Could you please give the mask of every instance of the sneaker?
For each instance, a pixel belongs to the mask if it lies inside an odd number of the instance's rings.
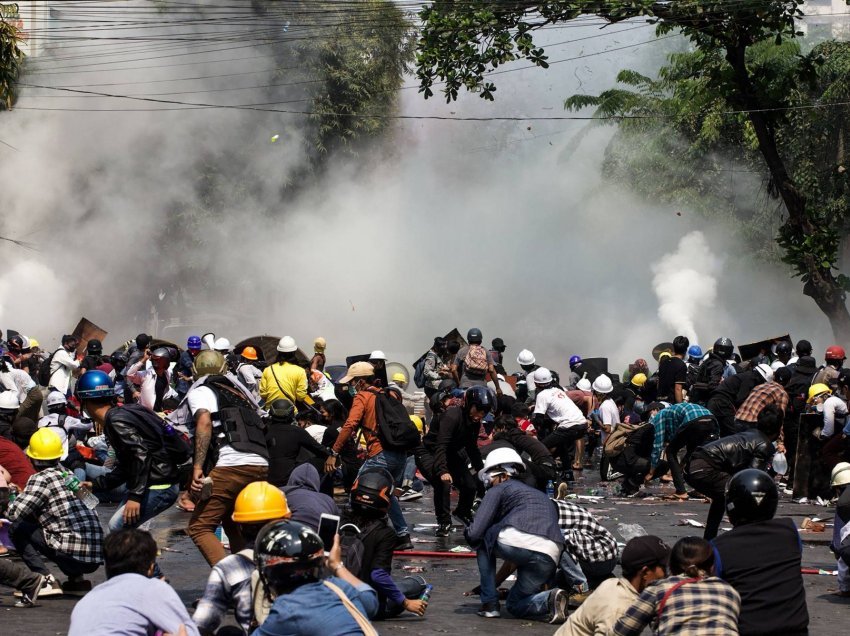
[[[400,551],[413,550],[413,545],[410,538],[410,534],[398,535],[395,548],[396,551]]]
[[[449,537],[452,531],[452,526],[450,522],[446,524],[439,524],[435,532],[435,537]]]
[[[411,488],[406,488],[408,489],[404,489],[400,496],[398,497],[399,501],[410,501],[418,499],[422,497],[422,493],[416,491]]]
[[[499,604],[497,602],[493,603],[483,603],[477,613],[479,617],[490,618],[499,618],[501,617]]]
[[[54,596],[60,596],[64,593],[62,587],[52,574],[44,575],[44,580],[38,596],[42,598]]]
[[[579,592],[569,595],[568,603],[570,607],[579,607],[590,595],[590,591],[585,592]]]
[[[560,589],[555,589],[550,592],[549,603],[551,607],[551,616],[548,622],[551,624],[561,624],[566,620],[568,599],[565,591]]]
[[[43,587],[46,579],[46,576],[38,574],[36,582],[34,586],[21,591],[21,595],[20,600],[15,603],[15,607],[34,607]]]

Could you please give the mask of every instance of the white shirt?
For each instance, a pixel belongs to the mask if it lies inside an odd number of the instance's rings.
[[[225,439],[223,433],[219,432],[218,439],[220,444],[219,451],[219,457],[215,467],[232,467],[249,465],[256,466],[268,466],[268,461],[256,453],[246,453],[238,451],[228,444],[221,442]],[[186,397],[190,411],[193,417],[199,409],[207,410],[211,414],[219,411],[217,398],[213,390],[206,386],[201,385],[190,389]],[[220,422],[213,420],[213,429],[220,428]]]
[[[62,426],[59,426],[59,420],[60,414],[56,413],[51,413],[40,418],[37,424],[38,428],[51,427],[54,432],[60,437],[63,445],[63,456],[59,459],[64,461],[67,457],[69,449],[69,434],[84,433],[92,429],[92,422],[90,421],[85,423],[79,419],[72,416],[66,416]]]
[[[317,386],[316,390],[310,393],[311,397],[316,398],[320,398],[324,401],[336,399],[335,391],[333,383],[321,372],[317,370],[313,370],[311,373],[310,378]]]
[[[842,429],[848,412],[848,408],[846,403],[839,397],[832,395],[823,402],[823,415],[824,425],[821,434],[821,438],[827,438],[832,436],[835,431],[836,420],[838,420],[839,425]]]
[[[777,360],[773,361],[771,365],[771,369],[775,371],[782,367],[786,366],[784,362],[783,364],[781,361],[777,359]]]
[[[614,400],[609,398],[603,401],[599,408],[599,414],[602,421],[602,424],[610,426],[612,433],[620,422],[620,415],[619,410]],[[608,434],[603,430],[601,433],[601,440],[603,444],[607,438]]]
[[[156,400],[156,387],[157,375],[152,366],[142,369],[143,362],[139,361],[130,367],[125,374],[127,380],[135,384],[140,385],[140,392],[139,403],[153,411]],[[162,398],[175,397],[178,395],[171,386],[172,371],[169,367],[164,373],[168,383],[167,388]]]
[[[19,402],[23,403],[31,389],[37,387],[29,374],[22,370],[18,369],[12,369],[8,372],[4,373],[0,373],[0,382],[7,390],[16,391]]]
[[[552,387],[539,392],[536,397],[534,414],[544,414],[557,423],[558,428],[563,428],[586,425],[586,418],[579,408],[560,387]]]
[[[534,551],[545,554],[551,558],[556,565],[559,561],[562,550],[560,546],[552,541],[544,537],[532,534],[522,532],[511,526],[507,526],[500,531],[498,538],[498,542],[506,546],[521,548]]]
[[[306,427],[305,429],[316,442],[321,444],[327,427],[322,425],[314,424]]]
[[[48,385],[55,388],[60,391],[63,395],[67,394],[69,387],[72,374],[75,369],[79,368],[80,362],[75,359],[71,353],[67,352],[64,348],[60,348],[53,356],[50,366],[50,378]]]
[[[256,399],[259,399],[258,386],[258,379],[262,377],[262,371],[250,363],[242,363],[237,368],[237,375],[240,380],[252,393]]]
[[[504,395],[516,398],[516,394],[514,388],[506,381],[499,378],[499,385]],[[495,385],[492,380],[488,381],[487,386],[495,392]]]

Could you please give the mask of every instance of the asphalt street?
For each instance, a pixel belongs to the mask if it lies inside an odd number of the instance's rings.
[[[411,572],[419,573],[435,586],[427,614],[424,618],[409,616],[378,623],[380,633],[407,635],[440,633],[533,634],[552,634],[553,626],[508,618],[504,610],[502,619],[482,619],[477,616],[478,600],[476,596],[464,596],[464,592],[477,585],[477,569],[473,558],[425,558],[404,557],[395,559],[393,576],[402,577]],[[616,536],[619,523],[639,524],[649,533],[658,535],[672,545],[680,536],[701,535],[702,529],[684,524],[703,521],[708,505],[700,501],[671,502],[653,498],[640,500],[608,497],[586,505]],[[163,551],[159,563],[187,606],[201,596],[209,569],[196,548],[183,532],[189,515],[174,508],[157,520],[153,531]],[[57,636],[67,633],[72,609],[78,598],[70,596],[43,599],[35,609],[15,609],[11,588],[0,588],[0,634],[24,634],[36,636]],[[804,577],[811,623],[810,634],[838,633],[845,628],[850,609],[850,601],[830,595],[828,591],[836,587],[836,577],[827,575],[808,575]],[[415,524],[413,539],[416,550],[443,551],[464,543],[459,530],[447,539],[434,539],[432,529],[420,525],[434,522],[427,488],[426,497],[402,504],[409,521]],[[833,571],[836,563],[827,547],[832,530],[828,526],[825,533],[804,536],[803,566]],[[805,517],[819,517],[831,522],[834,510],[830,507],[795,504],[786,495],[780,504],[779,515],[791,517],[799,526]],[[577,482],[575,493],[584,496],[597,486],[589,475],[588,481]],[[113,506],[101,506],[100,513],[105,522],[114,510]],[[101,582],[104,576],[102,568],[91,579],[96,583]]]

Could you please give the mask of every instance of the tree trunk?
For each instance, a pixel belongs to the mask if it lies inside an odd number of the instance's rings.
[[[778,150],[775,133],[764,110],[766,106],[755,93],[746,65],[746,43],[738,42],[736,46],[727,47],[726,58],[733,70],[736,84],[739,90],[739,101],[742,108],[748,111],[748,116],[757,138],[760,151],[770,172],[771,176],[788,212],[788,220],[784,223],[794,236],[802,240],[807,235],[814,233],[814,227],[806,213],[806,199],[798,190],[790,177]],[[812,298],[828,319],[836,341],[844,343],[850,342],[850,317],[845,300],[845,292],[830,273],[829,269],[821,267],[814,255],[808,255],[803,262],[809,279],[803,286],[803,293]]]

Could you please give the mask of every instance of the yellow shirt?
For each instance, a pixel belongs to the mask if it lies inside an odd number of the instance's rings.
[[[259,386],[259,393],[266,405],[270,405],[275,400],[284,398],[289,400],[293,403],[300,401],[311,404],[312,402],[307,393],[308,384],[305,370],[299,366],[285,362],[271,364],[263,371]]]

